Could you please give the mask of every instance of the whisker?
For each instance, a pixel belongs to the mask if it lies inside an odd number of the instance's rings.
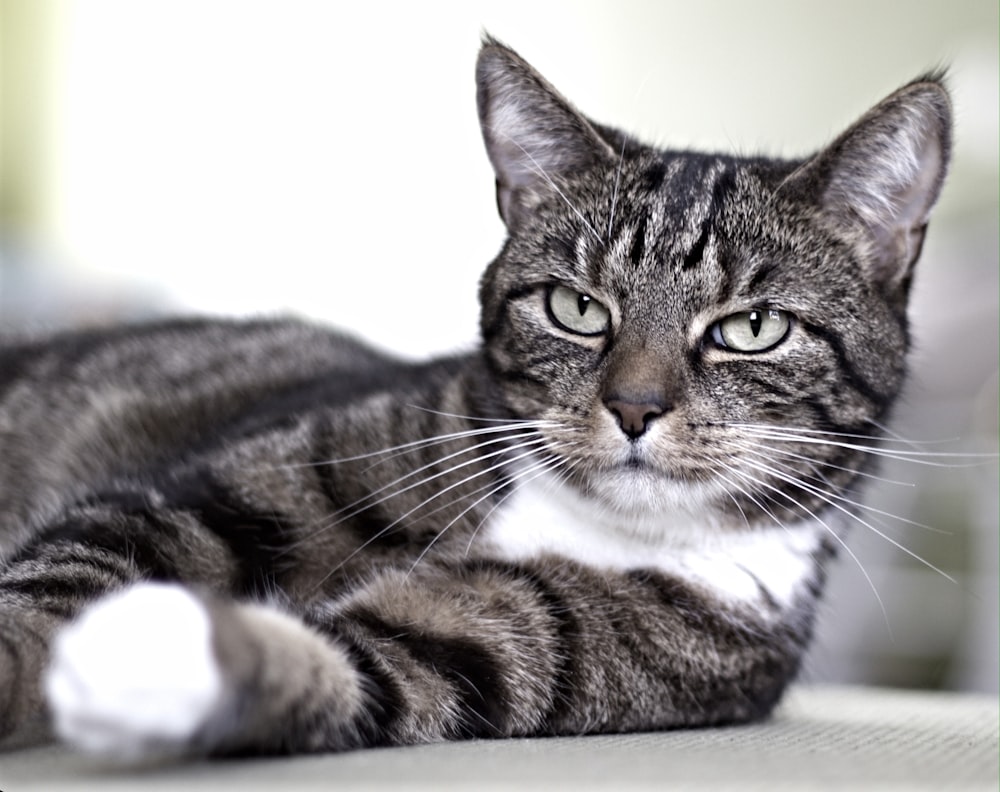
[[[862,501],[858,501],[836,493],[827,491],[825,495],[854,507],[895,520],[899,522],[936,533],[947,535],[947,532],[919,522],[876,508]],[[772,464],[779,465],[792,476],[798,473],[792,465],[773,460],[769,460]],[[743,449],[746,453],[768,460],[768,456],[754,448],[747,447]],[[832,487],[823,479],[809,476],[809,478]],[[813,487],[809,483],[803,486]],[[845,468],[837,468],[851,472]]]
[[[492,482],[487,483],[461,495],[455,500],[443,503],[435,508],[420,515],[415,521],[424,520],[452,506],[461,501],[474,496],[486,490],[491,489],[495,491],[502,489],[508,485],[509,481],[504,481],[500,485],[496,485]],[[558,444],[558,448],[568,447],[576,444],[563,442]],[[513,448],[527,447],[527,443]],[[468,477],[465,481],[470,480],[475,477]],[[531,465],[532,469],[538,465]],[[544,450],[548,451],[550,447],[548,447]]]
[[[892,630],[886,607],[874,581],[858,557],[841,536],[824,520],[814,512],[787,493],[775,486],[746,472],[734,468],[730,471],[757,487],[764,487],[773,491],[789,502],[795,507],[802,510],[820,525],[834,539],[853,561],[867,582],[873,593],[881,611],[888,633],[892,637]],[[787,529],[780,520],[776,520],[781,527]],[[775,498],[769,497],[773,503]]]
[[[956,442],[961,438],[955,437],[946,439],[931,441],[914,441],[906,438],[896,432],[886,425],[879,422],[869,417],[867,421],[873,425],[889,439],[907,446],[914,450],[918,450],[920,446],[939,445]]]
[[[449,492],[479,477],[490,473],[537,453],[534,449],[513,456],[463,478],[429,496],[382,528],[331,569],[319,582],[317,586],[322,585],[330,577],[370,544],[383,536],[417,511],[423,508],[429,503],[443,496]],[[465,466],[471,463],[463,463],[409,487],[422,485],[425,481],[430,480]],[[471,461],[474,462],[497,455],[500,451]],[[338,520],[325,528],[328,529],[342,520]],[[520,447],[526,447],[535,443],[524,443]],[[386,497],[392,497],[397,493],[393,493]]]
[[[539,464],[533,467],[542,467],[538,472],[523,481],[522,476],[526,471],[519,471],[513,480],[514,486],[497,501],[482,518],[472,534],[466,548],[466,556],[471,550],[472,544],[490,517],[500,506],[518,490],[547,472],[564,466],[566,470],[560,471],[556,482],[564,481],[573,465],[572,460],[566,456],[561,459],[553,459],[554,464],[549,467],[543,467]]]
[[[381,459],[364,468],[364,472],[371,470],[381,464],[416,451],[431,447],[455,440],[492,434],[500,434],[501,437],[468,448],[471,450],[508,439],[513,440],[532,435],[534,431],[523,432],[515,434],[505,434],[526,427],[518,426],[505,426],[501,427],[489,427],[426,439],[415,444],[410,448],[389,453]],[[532,430],[536,427],[528,427]]]
[[[451,453],[441,458],[425,464],[371,491],[361,498],[337,510],[332,516],[339,518],[334,524],[350,518],[385,501],[428,483],[459,469],[502,454],[506,451],[544,443],[545,439],[532,433],[523,433],[518,435],[492,439]],[[449,467],[433,475],[421,478],[400,489],[392,489],[403,482],[452,459],[504,441],[520,439],[525,437],[532,439],[512,446],[505,445],[497,450]],[[393,490],[383,497],[376,497],[389,489]]]
[[[752,494],[739,484],[720,472],[717,474],[721,481],[737,491],[748,499],[759,509],[781,527],[787,529],[780,519],[775,515]],[[744,520],[744,522],[748,528],[752,527],[749,519],[745,511],[734,494],[727,489],[726,494],[733,502],[739,511]]]
[[[796,426],[786,426],[778,424],[758,424],[734,422],[724,424],[730,427],[747,430],[754,430],[782,434],[808,435],[820,437],[836,437],[866,440],[876,443],[890,442],[899,442],[910,446],[933,445],[952,441],[913,441],[894,434],[890,430],[878,423],[868,419],[875,427],[889,435],[894,435],[889,437],[858,432],[847,432]]]
[[[452,453],[417,468],[369,492],[362,497],[338,509],[326,517],[320,526],[315,524],[308,526],[309,532],[290,545],[290,549],[295,549],[313,540],[319,535],[348,520],[397,496],[433,481],[452,472],[476,463],[478,461],[495,457],[509,451],[546,443],[545,438],[527,432],[510,437],[495,438]],[[450,466],[432,475],[421,478],[400,489],[392,489],[400,484],[453,458],[505,441],[525,437],[531,438],[525,442],[503,447],[488,454],[480,455],[459,464]]]
[[[507,421],[503,419],[477,419],[482,421],[493,420],[502,421],[507,425],[500,427],[488,427],[465,430],[434,436],[348,457],[340,457],[328,460],[284,464],[260,469],[298,469],[350,463],[387,455],[396,456],[409,451],[440,444],[453,440],[490,434],[496,434],[526,428],[543,428],[555,423],[540,421]],[[473,420],[464,416],[453,416]],[[447,412],[439,414],[447,416]]]
[[[838,496],[826,493],[814,486],[765,465],[754,463],[754,469],[771,474],[776,478],[815,496],[832,507],[840,511],[914,559],[952,582],[958,583],[953,577],[874,526],[854,512],[837,502]],[[846,499],[849,504],[856,506],[861,505]]]
[[[483,470],[472,474],[436,492],[417,505],[398,517],[389,527],[393,527],[416,511],[422,508],[428,503],[442,496],[448,492],[473,480],[478,477],[497,470],[505,466],[537,454],[535,450],[529,450],[506,459]],[[480,459],[487,458],[496,454],[492,454]],[[530,444],[524,444],[520,447],[525,447]],[[453,470],[461,466],[456,466]]]
[[[431,414],[449,418],[459,419],[472,422],[493,423],[502,423],[514,428],[532,427],[537,428],[556,427],[560,424],[553,420],[492,418],[467,415],[442,411],[408,402],[407,407]]]
[[[916,487],[913,482],[900,481],[884,477],[865,471],[848,468],[825,460],[817,459],[795,453],[789,450],[772,446],[758,446],[765,448],[768,453],[776,454],[807,463],[813,466],[819,466],[845,472],[881,483],[909,487]],[[823,480],[822,476],[817,473],[818,479]]]
[[[996,455],[988,454],[956,454],[945,452],[909,451],[856,444],[824,439],[820,437],[810,437],[799,433],[795,434],[764,429],[753,426],[741,426],[749,435],[758,439],[774,440],[812,445],[823,445],[864,452],[875,456],[934,467],[953,468],[974,467],[982,463],[972,463],[964,464],[939,462],[937,458],[955,459],[960,456],[966,458],[994,459]]]
[[[464,509],[435,534],[433,538],[415,559],[407,574],[411,573],[442,536],[457,522],[481,503],[506,487],[511,486],[511,481],[505,481],[495,486],[487,485],[489,491]],[[550,458],[536,463],[528,468],[529,472],[542,469],[534,476],[529,481],[549,470],[554,469],[565,463],[566,459]],[[528,482],[519,481],[524,471],[520,471],[514,481],[518,481],[516,489]],[[478,525],[466,550],[468,554],[472,542],[479,530]],[[486,515],[492,514],[496,505]],[[481,526],[484,521],[479,521]]]

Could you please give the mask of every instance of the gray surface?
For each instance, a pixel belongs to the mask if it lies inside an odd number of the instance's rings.
[[[0,788],[3,792],[117,789],[256,790],[503,788],[517,789],[596,788],[770,789],[998,789],[998,701],[994,697],[846,688],[797,688],[770,722],[747,727],[651,734],[535,740],[478,741],[303,758],[204,762],[130,769],[117,768],[49,746],[0,755]]]

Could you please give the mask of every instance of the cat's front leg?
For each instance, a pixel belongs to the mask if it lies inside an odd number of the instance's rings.
[[[55,639],[45,686],[56,735],[79,749],[127,761],[152,757],[233,751],[290,752],[351,747],[362,742],[352,731],[363,719],[362,678],[346,652],[293,617],[268,606],[222,600],[173,584],[142,583],[95,603]]]
[[[430,563],[407,574],[384,573],[325,611],[310,615],[317,629],[352,647],[352,654],[368,681],[374,742],[394,744],[466,737],[532,736],[634,731],[743,722],[767,716],[796,672],[808,640],[812,615],[808,599],[767,616],[739,611],[659,570],[606,571],[554,556],[522,562],[466,559],[438,566]]]
[[[738,611],[673,577],[655,570],[604,571],[554,556],[519,563],[471,559],[436,568],[430,565],[407,575],[383,575],[336,606],[328,622],[317,625],[354,646],[381,697],[378,722],[383,742],[396,743],[471,736],[518,736],[621,732],[743,722],[767,716],[796,672],[810,632],[811,609],[804,604],[766,618]]]
[[[188,580],[195,584],[223,589],[231,585],[237,565],[223,543],[206,534],[192,514],[155,508],[156,493],[140,493],[129,501],[97,502],[70,509],[11,557],[0,564],[0,740],[21,740],[25,732],[39,732],[38,724],[46,722],[41,677],[50,660],[50,649],[54,635],[93,601],[147,579]],[[98,662],[113,655],[127,639],[92,646]]]
[[[131,589],[120,598],[100,603],[60,640],[48,685],[58,730],[74,744],[127,758],[159,753],[306,752],[462,738],[616,732],[740,722],[766,715],[794,674],[808,635],[808,623],[746,621],[675,579],[657,572],[605,573],[553,557],[528,564],[468,560],[441,566],[428,564],[411,573],[384,571],[342,598],[306,609],[301,616],[265,606],[198,596],[181,587]],[[156,639],[129,640],[151,630]]]
[[[207,608],[200,599],[179,585],[143,583],[112,595],[88,607],[75,622],[56,635],[44,681],[55,732],[66,741],[87,751],[109,754],[124,760],[141,758],[150,754],[185,750],[225,704],[225,685],[212,647],[213,625]]]
[[[39,684],[38,671],[47,660],[49,638],[63,621],[59,615],[35,611],[5,603],[0,591],[0,751],[21,745],[50,739],[47,719],[44,714],[43,696]]]
[[[0,740],[6,748],[10,739],[15,745],[25,740],[43,739],[49,735],[40,676],[49,661],[50,645],[54,635],[96,596],[115,590],[140,578],[142,573],[127,553],[112,554],[105,548],[90,546],[74,541],[61,542],[42,542],[21,551],[6,566],[0,565]]]
[[[556,626],[531,590],[520,590],[492,574],[480,582],[458,569],[411,576],[384,572],[348,597],[309,608],[300,616],[265,604],[236,602],[173,584],[141,583],[93,604],[55,640],[45,687],[57,735],[79,748],[125,761],[174,755],[244,753],[296,753],[338,750],[385,744],[409,744],[473,736],[535,733],[556,692],[551,683],[557,660]],[[508,673],[521,678],[518,685],[508,685]]]

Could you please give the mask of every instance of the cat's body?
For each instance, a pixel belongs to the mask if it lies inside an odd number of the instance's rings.
[[[59,734],[86,748],[127,756],[163,751],[312,751],[463,737],[616,731],[737,722],[767,715],[800,665],[828,562],[840,546],[882,425],[901,385],[907,344],[906,294],[928,216],[944,177],[950,137],[948,99],[936,77],[914,83],[889,98],[822,154],[797,162],[657,151],[585,120],[509,49],[487,41],[478,70],[480,117],[510,238],[481,281],[483,347],[468,355],[421,364],[397,362],[329,331],[293,322],[183,322],[64,336],[0,348],[0,608],[0,738],[42,718],[44,688]]]

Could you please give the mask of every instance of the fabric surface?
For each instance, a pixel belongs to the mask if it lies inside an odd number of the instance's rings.
[[[753,726],[631,735],[529,740],[479,741],[288,759],[249,759],[119,768],[51,746],[0,754],[0,788],[2,792],[123,789],[228,791],[350,789],[728,789],[751,790],[894,789],[997,789],[1000,782],[998,754],[998,701],[995,697],[848,687],[801,687],[792,691],[771,721]]]

